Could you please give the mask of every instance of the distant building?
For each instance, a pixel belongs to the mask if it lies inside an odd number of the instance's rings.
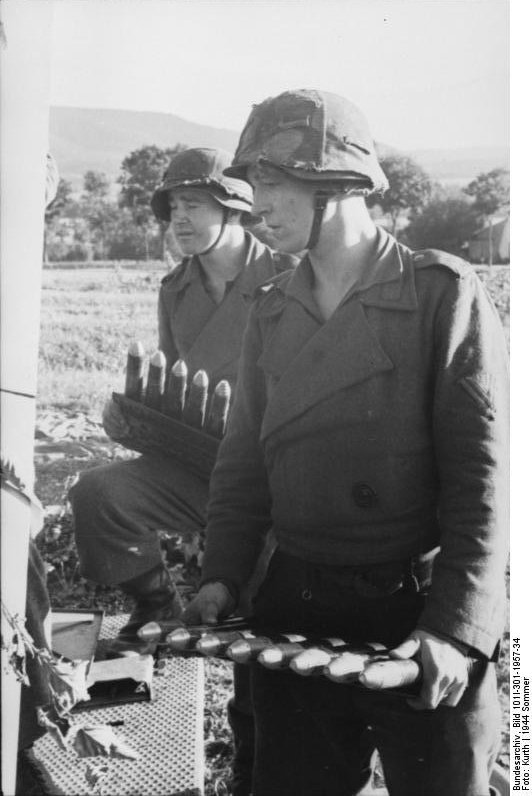
[[[490,260],[490,235],[491,237],[491,259],[492,263],[509,263],[510,259],[510,215],[500,218],[494,218],[491,223],[487,223],[482,229],[473,236],[468,245],[468,252],[469,260],[474,263],[488,263]]]

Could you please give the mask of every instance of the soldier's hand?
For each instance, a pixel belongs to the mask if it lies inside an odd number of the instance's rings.
[[[203,585],[197,595],[187,607],[183,615],[183,620],[187,625],[208,624],[215,624],[222,619],[226,617],[231,613],[235,606],[234,600],[226,586],[218,582],[213,582]]]
[[[130,428],[123,415],[118,405],[110,398],[105,404],[102,417],[102,422],[104,429],[109,437],[114,440],[119,440],[128,436],[130,432]]]
[[[451,643],[432,634],[427,631],[414,630],[407,639],[390,653],[392,657],[402,659],[415,657],[421,665],[423,676],[421,690],[419,696],[409,701],[410,706],[416,709],[434,709],[439,705],[456,706],[460,700],[468,683],[468,679],[470,659]]]

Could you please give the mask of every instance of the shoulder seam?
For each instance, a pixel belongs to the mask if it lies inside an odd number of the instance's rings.
[[[462,277],[471,272],[472,268],[468,262],[457,256],[438,249],[424,249],[412,253],[412,260],[415,268],[419,269],[437,266],[441,266],[451,271],[458,277]]]

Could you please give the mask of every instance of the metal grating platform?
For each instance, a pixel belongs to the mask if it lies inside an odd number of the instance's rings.
[[[167,660],[160,674],[153,674],[153,701],[128,704],[76,712],[71,719],[74,725],[88,726],[122,720],[124,725],[112,728],[116,736],[139,754],[138,760],[132,760],[102,757],[79,758],[72,750],[63,751],[49,733],[34,743],[32,760],[46,780],[46,790],[53,796],[90,796],[96,792],[104,796],[179,796],[203,793],[204,781],[203,707],[204,703],[204,673],[203,660],[196,658],[172,658]],[[100,783],[100,791],[91,788],[86,778],[87,764],[104,761],[109,767]],[[100,638],[113,638],[128,617],[105,617]]]

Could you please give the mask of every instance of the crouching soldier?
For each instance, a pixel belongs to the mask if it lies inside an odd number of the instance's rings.
[[[220,150],[198,148],[185,150],[173,159],[151,202],[156,218],[171,222],[176,239],[185,255],[183,261],[162,280],[159,296],[159,347],[165,355],[168,368],[181,357],[186,363],[190,374],[204,368],[213,384],[224,378],[234,386],[243,333],[252,297],[259,285],[295,264],[295,258],[274,252],[244,229],[241,222],[251,215],[252,193],[248,182],[225,176],[222,170],[232,162],[230,154]],[[181,617],[182,605],[170,574],[163,564],[157,530],[200,531],[205,527],[208,485],[168,456],[144,455],[135,459],[86,471],[71,492],[77,545],[82,575],[101,584],[118,585],[135,600],[135,608],[120,635],[126,642],[136,638],[136,631],[147,622]],[[119,441],[127,435],[127,425],[116,404],[110,401],[104,409],[104,427],[111,438]],[[240,719],[237,694],[237,705],[233,704],[234,722]],[[246,705],[243,723],[249,724]]]
[[[366,121],[348,100],[321,91],[303,90],[284,93],[255,106],[242,135],[229,175],[248,180],[254,189],[254,212],[264,218],[281,252],[309,251],[297,268],[259,289],[244,340],[235,404],[212,477],[202,589],[186,611],[188,621],[212,620],[229,614],[255,563],[265,529],[272,527],[278,546],[255,601],[256,619],[264,625],[321,637],[331,635],[386,644],[396,657],[417,657],[424,675],[419,696],[412,700],[332,683],[325,678],[304,678],[253,666],[251,684],[257,734],[252,796],[349,796],[365,787],[372,748],[379,748],[389,792],[397,796],[486,796],[499,738],[499,712],[493,663],[504,618],[507,532],[507,354],[499,317],[473,270],[464,261],[436,250],[412,252],[372,222],[363,197],[387,187]]]

